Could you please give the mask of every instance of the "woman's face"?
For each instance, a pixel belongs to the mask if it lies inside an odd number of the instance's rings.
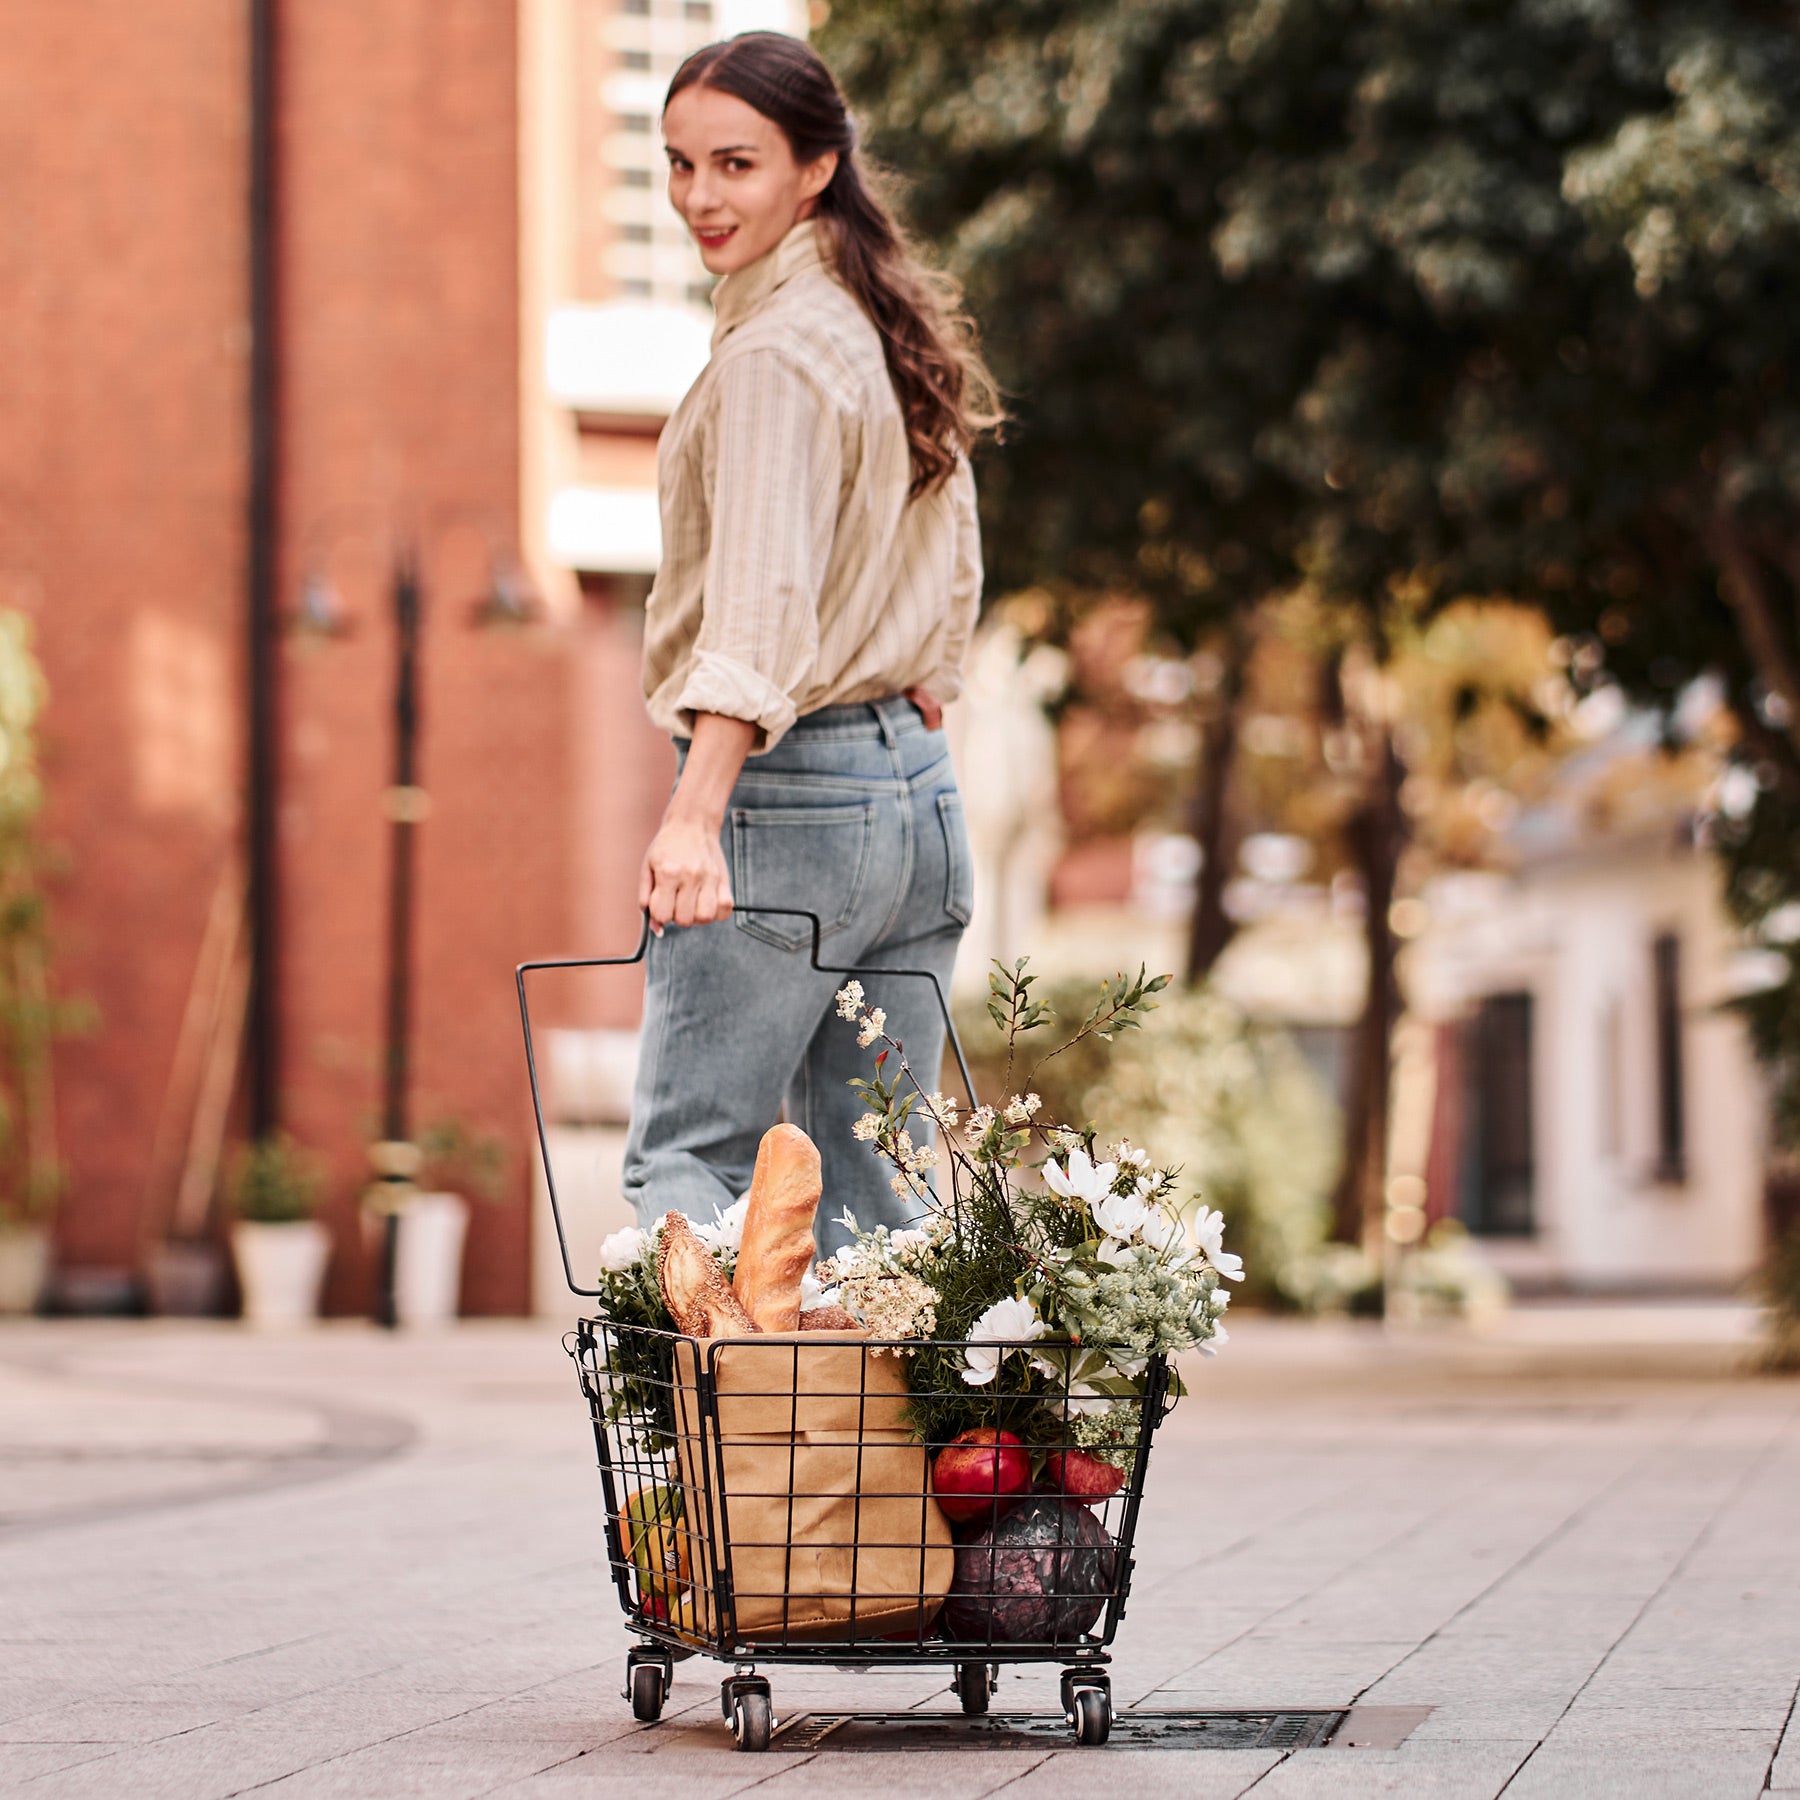
[[[809,216],[836,169],[837,153],[829,152],[811,164],[797,162],[780,127],[738,97],[698,84],[683,89],[664,109],[663,128],[670,169],[669,199],[692,232],[707,270],[721,276],[743,268],[775,247],[797,221]]]

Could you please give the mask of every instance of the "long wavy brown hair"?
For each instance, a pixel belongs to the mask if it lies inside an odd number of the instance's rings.
[[[998,428],[1004,417],[995,385],[980,352],[975,325],[963,308],[961,288],[951,276],[924,266],[884,197],[885,181],[857,155],[855,126],[831,72],[809,44],[780,32],[751,31],[701,49],[685,59],[672,80],[664,105],[689,86],[706,86],[741,99],[780,127],[797,161],[805,164],[836,150],[839,163],[814,208],[832,236],[837,274],[876,326],[906,428],[913,476],[909,492],[914,498],[941,485],[980,435]]]

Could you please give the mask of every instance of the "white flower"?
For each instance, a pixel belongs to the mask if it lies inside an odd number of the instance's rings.
[[[1240,1257],[1223,1251],[1222,1242],[1225,1222],[1221,1213],[1201,1206],[1192,1225],[1195,1240],[1213,1267],[1225,1279],[1236,1281],[1243,1280],[1243,1265]]]
[[[1161,1207],[1147,1207],[1146,1217],[1139,1228],[1139,1235],[1144,1242],[1159,1253],[1165,1253],[1184,1245],[1184,1236],[1180,1223]]]
[[[883,1034],[886,1022],[885,1010],[875,1006],[861,1020],[858,1033],[858,1046],[866,1048]]]
[[[983,1386],[995,1380],[1003,1352],[998,1346],[1003,1343],[1034,1341],[1044,1335],[1046,1328],[1029,1299],[1008,1298],[991,1305],[973,1324],[965,1354],[964,1382],[972,1386]]]
[[[602,1269],[609,1272],[621,1272],[635,1264],[641,1256],[648,1240],[648,1234],[636,1226],[623,1228],[604,1239],[599,1249],[599,1258]]]
[[[1150,1210],[1136,1194],[1120,1195],[1105,1193],[1099,1199],[1089,1200],[1090,1209],[1096,1225],[1104,1236],[1126,1242],[1136,1237],[1150,1216]]]
[[[1111,1146],[1109,1154],[1114,1162],[1121,1167],[1148,1167],[1149,1159],[1147,1152],[1135,1147],[1127,1139],[1120,1139]]]
[[[890,1249],[899,1255],[916,1248],[928,1248],[932,1241],[931,1233],[923,1228],[913,1227],[892,1232],[888,1240]]]
[[[864,989],[859,981],[852,980],[836,994],[837,1013],[840,1018],[847,1020],[854,1020],[862,1006],[864,998]]]
[[[1221,1288],[1211,1290],[1206,1299],[1206,1304],[1210,1312],[1216,1315],[1226,1310],[1231,1303],[1231,1296],[1228,1290]]]
[[[716,1212],[715,1219],[709,1223],[695,1225],[695,1232],[714,1254],[723,1251],[735,1252],[740,1248],[748,1205],[748,1195],[722,1211]]]
[[[980,1142],[994,1122],[996,1116],[992,1106],[983,1105],[976,1108],[970,1115],[964,1127],[964,1136],[969,1143],[975,1144]]]
[[[1072,1415],[1093,1415],[1106,1412],[1118,1404],[1117,1396],[1101,1392],[1084,1379],[1074,1383],[1069,1389],[1065,1399],[1065,1411]]]
[[[1004,1110],[1004,1117],[1007,1123],[1016,1125],[1027,1123],[1040,1108],[1042,1103],[1040,1097],[1034,1092],[1023,1096],[1015,1095],[1007,1103]]]
[[[923,1173],[938,1165],[939,1153],[934,1147],[926,1146],[914,1152],[908,1162],[908,1167],[916,1173]]]
[[[912,1198],[914,1193],[911,1176],[902,1172],[897,1172],[890,1177],[890,1189],[898,1197],[904,1199]]]
[[[1209,1356],[1216,1355],[1218,1347],[1228,1342],[1228,1336],[1222,1323],[1215,1322],[1210,1336],[1201,1342],[1197,1347],[1202,1354]]]
[[[1083,1149],[1077,1147],[1069,1151],[1066,1171],[1052,1162],[1046,1162],[1042,1171],[1045,1182],[1053,1192],[1064,1198],[1077,1198],[1094,1205],[1108,1195],[1117,1175],[1117,1166],[1110,1162],[1094,1165]]]
[[[804,1312],[813,1312],[821,1307],[835,1307],[837,1303],[837,1289],[827,1286],[809,1269],[799,1280],[799,1311]]]
[[[925,1108],[942,1128],[954,1131],[959,1121],[959,1103],[934,1090],[924,1101]]]
[[[866,1112],[852,1125],[852,1134],[855,1139],[866,1142],[874,1141],[878,1137],[882,1121],[879,1115],[872,1112]]]

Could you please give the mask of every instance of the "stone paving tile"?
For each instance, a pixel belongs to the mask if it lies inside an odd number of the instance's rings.
[[[1506,1800],[1755,1800],[1762,1791],[1769,1758],[1767,1741],[1760,1734],[1709,1733],[1701,1735],[1574,1744],[1551,1740],[1538,1749],[1506,1790]]]
[[[1377,1796],[1403,1796],[1405,1800],[1493,1800],[1503,1791],[1513,1800],[1513,1790],[1505,1784],[1535,1746],[1532,1741],[1419,1744],[1410,1740],[1395,1751],[1323,1750],[1290,1755],[1253,1788],[1255,1800],[1373,1800]],[[1573,1789],[1558,1800],[1587,1800],[1582,1790]]]
[[[460,1800],[501,1790],[592,1747],[584,1741],[547,1739],[533,1744],[457,1740],[427,1744],[410,1735],[321,1762],[259,1788],[257,1792],[287,1800]]]
[[[1283,1760],[1283,1751],[1145,1752],[1110,1746],[1060,1751],[1003,1789],[1004,1800],[1056,1800],[1056,1796],[1106,1794],[1129,1796],[1131,1800],[1239,1800]],[[896,1784],[878,1792],[910,1792],[910,1784]],[[809,1791],[817,1796],[828,1792],[822,1781]]]
[[[217,1723],[223,1714],[218,1704],[205,1702],[165,1703],[112,1699],[76,1701],[27,1714],[0,1725],[0,1744],[98,1744],[109,1745],[146,1743]]]
[[[1786,1720],[1783,1739],[1771,1764],[1769,1783],[1772,1790],[1778,1792],[1800,1792],[1800,1693],[1797,1693]]]
[[[46,1775],[69,1770],[109,1754],[104,1747],[90,1744],[9,1743],[0,1745],[0,1793],[13,1794],[23,1792],[26,1784]]]
[[[761,1795],[768,1785],[794,1766],[811,1767],[812,1757],[784,1756],[773,1750],[758,1757],[723,1751],[666,1759],[621,1757],[611,1750],[559,1761],[533,1774],[488,1791],[511,1800],[583,1800],[587,1796],[636,1800],[719,1800],[751,1790]],[[936,1788],[932,1770],[920,1769],[917,1790],[909,1773],[907,1795],[918,1793],[921,1800],[959,1800],[970,1791],[967,1787]],[[964,1764],[966,1759],[945,1756],[944,1764]]]

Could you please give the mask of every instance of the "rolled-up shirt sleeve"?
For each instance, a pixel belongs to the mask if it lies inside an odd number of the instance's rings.
[[[705,480],[711,523],[698,634],[676,707],[689,732],[698,713],[716,713],[753,723],[759,732],[752,752],[768,749],[793,725],[797,698],[812,680],[818,663],[820,597],[830,559],[843,470],[843,451],[837,421],[816,385],[792,358],[774,349],[760,348],[731,358],[718,373],[716,405],[705,456]]]

